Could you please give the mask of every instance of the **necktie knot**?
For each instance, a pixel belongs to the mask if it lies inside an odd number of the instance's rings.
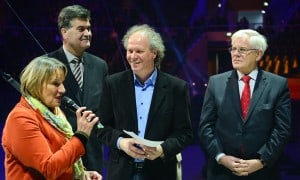
[[[248,84],[251,78],[250,76],[246,75],[242,77],[243,82],[246,84]]]
[[[82,61],[78,58],[74,58],[71,62],[71,63],[76,64],[80,64],[81,62]]]

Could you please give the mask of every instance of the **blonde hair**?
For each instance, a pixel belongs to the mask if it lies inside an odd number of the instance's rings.
[[[41,96],[41,91],[43,83],[48,82],[49,82],[51,77],[57,73],[59,71],[63,71],[65,77],[67,73],[67,69],[65,65],[59,61],[57,59],[45,56],[42,56],[35,58],[25,67],[21,73],[20,80],[20,89],[21,93],[24,97],[29,95],[35,98],[39,99]]]

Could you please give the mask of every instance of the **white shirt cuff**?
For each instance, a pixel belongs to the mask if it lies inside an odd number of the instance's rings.
[[[215,158],[217,162],[218,164],[220,159],[220,158],[226,155],[227,154],[222,153],[218,154]]]

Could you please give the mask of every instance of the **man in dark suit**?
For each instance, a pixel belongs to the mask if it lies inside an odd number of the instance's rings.
[[[160,35],[147,25],[136,25],[129,29],[123,39],[123,43],[126,50],[126,57],[131,69],[112,75],[106,79],[100,104],[101,118],[104,128],[98,130],[99,139],[110,147],[110,151],[107,175],[109,180],[115,180],[119,179],[126,180],[138,179],[149,180],[157,179],[164,180],[175,180],[177,175],[176,168],[177,162],[176,155],[191,143],[193,136],[189,114],[190,108],[188,84],[184,81],[175,77],[160,71],[159,67],[164,55],[165,48]],[[146,145],[124,133],[123,130],[132,131],[142,138],[154,141],[164,141],[160,145],[152,147]]]
[[[64,8],[60,11],[58,19],[58,27],[62,37],[63,46],[57,50],[48,54],[48,56],[56,58],[65,64],[69,70],[64,83],[66,90],[65,95],[72,99],[80,106],[85,106],[88,110],[92,110],[95,114],[99,115],[99,103],[102,91],[102,84],[108,72],[108,70],[106,62],[98,57],[84,51],[90,47],[91,37],[92,37],[90,19],[91,21],[90,11],[78,5],[72,5]],[[93,170],[101,172],[103,165],[103,151],[102,144],[97,140],[94,128],[89,138],[89,140],[86,146],[86,153],[82,159],[85,167],[89,170]],[[66,107],[62,107],[62,108],[66,115],[74,130],[76,130],[76,115]],[[75,57],[80,63],[81,80],[82,86],[80,87],[74,75],[75,66],[72,62]]]
[[[262,57],[267,47],[266,38],[254,30],[248,29],[244,30],[240,30],[233,34],[231,38],[232,41],[230,51],[234,70],[210,77],[204,100],[198,133],[201,143],[208,155],[207,179],[217,180],[246,179],[260,180],[261,179],[280,179],[279,160],[285,145],[287,143],[291,128],[291,112],[290,95],[288,87],[287,79],[271,73],[258,69],[257,63]],[[246,107],[247,101],[239,101],[244,98],[247,87],[250,87],[248,92],[250,100],[250,105]],[[249,85],[243,82],[244,76],[248,76],[250,80]]]

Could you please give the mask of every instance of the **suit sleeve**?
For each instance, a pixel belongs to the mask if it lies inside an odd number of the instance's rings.
[[[179,87],[177,87],[172,91],[176,92],[174,94],[174,108],[172,117],[174,122],[173,125],[170,125],[173,129],[168,137],[164,142],[162,145],[164,152],[165,158],[171,157],[175,156],[178,152],[180,152],[192,142],[193,138],[193,133],[191,125],[190,116],[190,100],[188,87],[187,83],[180,83]]]
[[[211,158],[215,158],[218,154],[223,152],[223,148],[215,133],[215,128],[216,122],[218,118],[217,111],[218,111],[217,106],[215,102],[215,92],[214,79],[210,78],[206,91],[203,103],[203,105],[200,119],[198,131],[198,135],[200,142],[201,145]]]
[[[104,128],[98,129],[97,132],[97,136],[99,140],[103,143],[108,145],[111,148],[117,148],[117,141],[120,136],[124,136],[124,133],[116,129],[114,129],[115,127],[114,121],[115,117],[114,118],[115,112],[114,114],[113,99],[115,98],[113,94],[114,94],[112,88],[111,90],[111,85],[109,80],[109,76],[108,75],[106,79],[105,77],[105,81],[103,84],[103,89],[100,106],[100,121],[104,126]]]
[[[275,103],[274,107],[273,118],[274,126],[269,139],[260,149],[257,154],[259,154],[261,159],[268,165],[272,164],[279,159],[279,157],[281,154],[284,148],[284,146],[287,142],[290,135],[291,127],[291,113],[290,94],[289,92],[287,80],[285,78],[284,82],[273,83],[278,87],[276,89],[278,93],[276,97],[274,99],[274,103]]]

